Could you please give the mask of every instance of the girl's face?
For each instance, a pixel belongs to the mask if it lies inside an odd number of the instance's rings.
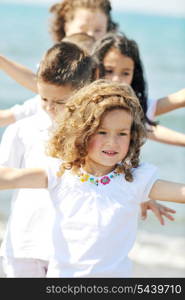
[[[121,109],[117,109],[110,112],[106,113],[101,123],[99,128],[95,134],[90,138],[88,146],[88,155],[86,159],[85,170],[90,173],[96,176],[101,176],[106,174],[110,172],[114,169],[116,164],[124,159],[127,154],[129,148],[131,131],[132,119],[131,115],[125,110]]]
[[[47,113],[51,118],[52,119],[56,119],[57,115],[62,113],[64,110],[64,108],[68,98],[70,97],[72,93],[72,89],[71,85],[65,85],[59,86],[52,84],[45,83],[44,81],[39,81],[37,85],[38,89],[38,92],[41,97],[41,103],[42,109],[46,111]]]
[[[66,36],[68,36],[75,33],[82,33],[82,32],[86,33],[90,36],[93,36],[96,40],[102,37],[107,31],[107,18],[105,14],[100,10],[93,10],[81,8],[79,8],[75,10],[72,20],[68,20],[65,24],[65,30]]]
[[[105,69],[105,78],[109,80],[114,81],[121,83],[126,83],[130,85],[131,85],[134,73],[134,61],[129,57],[122,54],[121,53],[117,48],[111,48],[106,54],[103,60],[103,64]]]

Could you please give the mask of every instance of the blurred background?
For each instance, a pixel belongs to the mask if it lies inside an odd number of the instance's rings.
[[[185,87],[185,0],[170,0],[166,1],[152,0],[132,0],[126,1],[112,0],[112,15],[114,20],[119,23],[119,27],[122,32],[126,33],[129,38],[135,39],[139,46],[149,88],[149,98],[154,99],[167,95]],[[57,1],[53,0],[18,0],[7,1],[0,0],[0,53],[35,70],[44,52],[53,44],[48,28],[50,15],[48,11],[49,7]],[[162,227],[151,212],[146,221],[139,221],[139,230],[136,244],[131,252],[131,256],[135,263],[135,277],[185,277],[185,205],[167,203],[168,206],[176,210],[175,221],[173,222],[167,220]],[[185,148],[148,141],[142,149],[142,159],[155,164],[159,167],[161,178],[185,183]],[[0,71],[0,110],[10,107],[16,103],[22,103],[35,94],[20,86]],[[181,132],[185,133],[185,107],[157,118],[160,124]],[[0,241],[3,237],[10,211],[10,201],[11,191],[2,191],[0,198]],[[4,130],[0,128],[0,138]]]

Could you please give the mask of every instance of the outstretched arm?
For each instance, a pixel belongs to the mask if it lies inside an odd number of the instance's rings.
[[[30,70],[22,65],[10,60],[7,58],[1,55],[0,56],[0,69],[21,85],[35,93],[37,93],[36,75]]]
[[[27,169],[10,168],[4,167],[0,167],[0,189],[3,190],[8,189],[29,188],[47,188],[48,185],[47,180],[47,176],[46,172],[42,169],[31,168]]]
[[[185,184],[182,184],[168,181],[162,180],[157,180],[154,184],[150,192],[149,197],[152,200],[157,200],[173,202],[180,203],[185,203]]]
[[[180,108],[185,107],[185,89],[182,89],[177,92],[169,95],[166,97],[160,98],[157,102],[156,106],[156,110],[155,114],[156,116],[172,111],[172,110]]]
[[[7,109],[5,110],[0,110],[0,127],[3,127],[13,123],[16,121],[13,111],[10,110],[12,109]]]
[[[185,146],[185,134],[175,131],[163,126],[159,125],[155,126],[152,126],[151,131],[148,131],[148,138],[155,141],[161,142],[167,144],[179,146]]]
[[[37,96],[27,100],[22,104],[17,104],[13,106],[8,109],[4,110],[0,110],[0,127],[6,126],[17,121],[30,116],[36,113],[40,107],[40,98],[38,98]]]

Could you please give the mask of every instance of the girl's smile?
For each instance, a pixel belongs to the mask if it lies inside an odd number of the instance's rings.
[[[115,156],[118,152],[114,151],[109,151],[105,150],[101,152],[103,152],[103,153],[111,157],[111,156]]]

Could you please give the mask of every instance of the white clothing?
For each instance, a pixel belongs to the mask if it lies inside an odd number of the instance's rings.
[[[147,103],[148,104],[147,113],[146,112],[147,117],[151,120],[154,120],[156,111],[157,101],[159,100],[153,100],[149,99]]]
[[[26,117],[29,117],[35,114],[40,111],[41,107],[40,102],[40,95],[38,95],[34,97],[25,101],[23,104],[17,104],[10,108],[10,109],[13,113],[16,120],[17,121],[22,119]]]
[[[36,277],[41,278],[46,277],[46,275],[48,267],[48,261],[45,261],[37,259],[26,259],[7,257],[3,257],[2,261],[2,265],[7,278],[31,278]]]
[[[14,191],[12,202],[11,213],[8,223],[7,228],[1,249],[1,255],[16,258],[35,258],[43,260],[47,260],[49,259],[51,232],[53,213],[53,207],[51,203],[48,191],[45,189],[20,189]],[[44,168],[46,164],[45,143],[48,138],[48,129],[51,125],[51,121],[44,111],[43,111],[35,115],[17,122],[9,126],[4,133],[0,147],[0,165],[10,167],[21,168],[38,167]]]
[[[140,207],[140,203],[147,200],[150,190],[156,179],[156,168],[152,165],[144,163],[137,168],[133,169],[134,181],[130,182],[126,181],[123,174],[111,179],[110,183],[105,185],[101,184],[97,186],[90,182],[81,182],[78,176],[73,174],[68,170],[61,177],[57,177],[56,174],[60,161],[50,157],[47,171],[48,177],[48,189],[50,192],[53,203],[56,209],[56,217],[53,232],[53,253],[49,264],[47,276],[52,277],[132,277],[132,264],[128,257],[128,254],[132,247],[136,237],[137,223]]]

